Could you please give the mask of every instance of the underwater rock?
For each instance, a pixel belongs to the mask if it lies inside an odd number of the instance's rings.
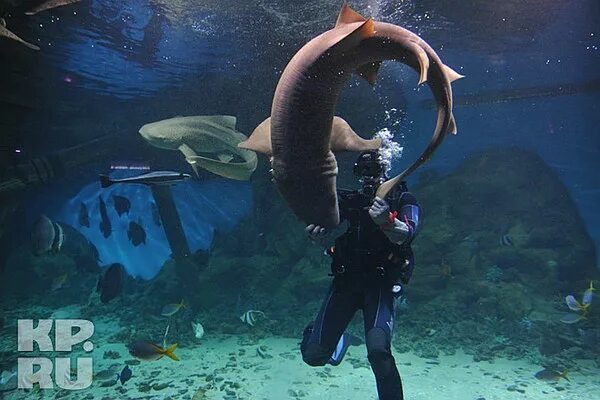
[[[103,355],[103,359],[117,359],[121,358],[119,352],[110,350],[106,350]]]
[[[169,387],[172,381],[168,381],[170,382],[162,383],[159,384],[159,383],[152,385],[152,389],[158,391],[163,390]]]
[[[556,337],[543,336],[540,340],[540,344],[539,349],[541,355],[546,356],[551,356],[559,353],[562,349],[560,340]]]
[[[461,343],[475,353],[477,360],[489,359],[499,355],[517,357],[526,353],[527,349],[540,347],[539,336],[527,334],[503,347],[493,339],[501,335],[512,338],[518,333],[513,327],[533,312],[542,314],[535,319],[548,322],[535,327],[540,335],[552,336],[552,331],[565,328],[556,326],[560,317],[553,314],[557,293],[581,293],[589,284],[588,279],[598,279],[599,274],[595,267],[595,249],[566,188],[551,168],[536,153],[512,148],[488,150],[471,156],[446,177],[427,177],[410,188],[419,200],[424,211],[422,229],[413,244],[416,262],[415,272],[406,292],[412,308],[399,316],[399,324],[410,323],[409,331],[421,332],[434,321],[457,333],[448,344],[451,348]],[[444,265],[451,267],[451,277],[441,284],[445,271]],[[555,344],[545,343],[543,352],[556,352]],[[445,331],[432,338],[446,336]],[[482,320],[497,321],[482,324]]]
[[[557,288],[559,281],[574,282],[599,275],[595,268],[595,250],[592,241],[578,215],[578,211],[566,188],[548,165],[535,153],[511,148],[490,150],[473,155],[445,178],[411,188],[416,194],[424,210],[426,222],[414,243],[417,265],[414,277],[415,282],[428,265],[438,265],[442,258],[461,270],[464,280],[471,281],[480,279],[481,274],[490,273],[489,268],[494,265],[504,271],[512,268],[517,271],[516,280],[535,286],[537,290],[547,293]],[[514,245],[506,246],[500,242],[503,235],[509,235]],[[499,279],[488,275],[493,281]]]

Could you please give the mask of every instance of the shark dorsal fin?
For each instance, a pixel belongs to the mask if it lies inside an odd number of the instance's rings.
[[[330,47],[330,52],[333,54],[341,54],[355,46],[363,40],[372,36],[375,35],[374,22],[372,19],[368,19],[359,24],[360,25],[350,31],[341,27],[335,31],[339,33],[336,43]]]
[[[344,151],[354,151],[377,150],[381,145],[381,138],[369,139],[365,139],[359,136],[350,126],[345,120],[340,117],[335,116],[333,120],[330,141],[330,148],[332,152],[336,153]]]
[[[248,139],[238,144],[238,147],[241,148],[250,150],[270,156],[272,155],[271,138],[271,118],[269,117],[259,124],[254,130]]]
[[[203,118],[205,122],[211,122],[217,125],[223,126],[232,130],[236,130],[236,117],[234,116],[222,115],[213,115],[211,116],[205,116],[201,117]]]
[[[339,27],[341,25],[358,22],[363,22],[368,20],[357,12],[352,9],[345,1],[338,16],[335,27]]]

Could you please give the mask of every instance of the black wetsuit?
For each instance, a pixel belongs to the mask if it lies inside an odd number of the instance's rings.
[[[386,198],[392,212],[398,211],[396,218],[409,224],[410,236],[402,245],[391,243],[379,227],[373,221],[367,212],[373,199],[355,191],[338,192],[341,220],[349,220],[349,229],[335,241],[335,246],[331,249],[333,281],[315,321],[306,328],[301,348],[303,359],[310,366],[322,366],[329,361],[343,333],[357,310],[362,309],[364,320],[364,329],[369,361],[375,376],[380,400],[403,400],[401,379],[391,352],[391,344],[395,295],[392,291],[393,284],[406,284],[412,275],[413,257],[410,244],[419,226],[420,208],[414,196],[408,192],[405,185],[401,183]]]

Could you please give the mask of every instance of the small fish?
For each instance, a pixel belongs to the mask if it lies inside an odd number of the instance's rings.
[[[129,353],[133,356],[139,359],[147,361],[157,360],[165,356],[170,358],[175,361],[179,361],[179,359],[174,353],[174,351],[177,347],[177,343],[165,349],[155,344],[150,341],[138,341],[133,343],[128,346]]]
[[[189,174],[171,171],[155,171],[152,172],[132,177],[119,179],[113,179],[106,175],[100,175],[101,188],[105,188],[117,183],[124,183],[143,184],[152,186],[153,185],[170,185],[178,183],[188,179],[192,176]]]
[[[257,347],[256,351],[258,356],[263,359],[269,359],[274,357],[268,353],[268,350],[266,346],[262,345],[262,346]]]
[[[575,299],[573,295],[569,295],[565,297],[565,299],[566,303],[570,310],[575,311],[581,311],[585,309],[584,305],[580,303]]]
[[[114,263],[108,268],[103,277],[100,278],[97,285],[97,290],[100,294],[102,303],[106,303],[115,298],[121,293],[124,279],[124,268],[122,264]]]
[[[452,274],[452,269],[450,265],[444,259],[438,269],[439,273],[442,278],[455,278]]]
[[[22,39],[11,31],[6,28],[6,21],[2,18],[0,18],[0,37],[5,37],[16,41],[24,45],[33,50],[39,51],[40,49],[39,47],[26,41]]]
[[[88,211],[87,206],[82,202],[80,206],[78,218],[79,225],[82,226],[90,228],[90,223]]]
[[[119,216],[123,214],[129,214],[131,204],[128,198],[118,195],[113,195],[114,208]]]
[[[158,207],[155,202],[151,202],[151,208],[153,220],[155,224],[159,227],[163,224],[161,224],[161,219]]]
[[[163,307],[161,311],[161,315],[163,316],[170,317],[176,313],[182,308],[186,308],[186,304],[184,299],[182,299],[180,303],[174,303],[168,304]]]
[[[17,373],[13,371],[2,371],[2,372],[0,375],[0,385],[4,385],[8,383],[11,379],[17,375]]]
[[[138,247],[141,243],[146,244],[146,233],[142,226],[135,222],[131,221],[129,225],[128,233],[128,238],[134,246]]]
[[[567,313],[559,320],[562,322],[568,324],[573,324],[578,322],[583,319],[585,319],[585,315],[581,314]]]
[[[500,240],[500,244],[503,246],[514,246],[513,241],[510,235],[506,234],[503,234]]]
[[[198,323],[192,321],[191,323],[195,338],[197,339],[201,339],[204,335],[205,332],[203,327],[201,323],[200,322],[196,322]]]
[[[588,289],[584,292],[582,299],[582,303],[584,307],[588,307],[591,303],[593,298],[593,291],[596,290],[593,286],[593,281],[590,281],[590,285]]]
[[[111,235],[112,231],[112,226],[109,218],[108,217],[106,205],[101,196],[99,198],[99,207],[101,219],[99,226],[100,231],[102,232],[104,237],[107,238]]]
[[[547,368],[543,368],[545,369],[538,371],[535,375],[536,378],[540,380],[549,381],[558,381],[562,378],[567,379],[565,380],[570,381],[567,376],[567,374],[568,370],[566,368],[562,373],[552,369]]]
[[[81,0],[48,0],[24,13],[30,16],[40,12],[66,5],[78,2]]]
[[[48,253],[55,253],[60,251],[64,243],[65,237],[62,227],[57,223],[54,222],[45,215],[41,215],[34,225],[31,234],[31,238],[32,250],[35,255],[42,255]]]
[[[56,291],[62,288],[67,279],[69,275],[67,271],[65,273],[54,279],[51,285],[51,289],[52,291]]]
[[[117,381],[120,381],[122,386],[123,385],[132,377],[132,372],[128,365],[126,365],[123,369],[120,374],[117,374]]]
[[[264,312],[257,310],[249,310],[240,316],[240,320],[245,323],[253,327],[257,319],[257,316],[260,316],[265,317],[265,316]]]

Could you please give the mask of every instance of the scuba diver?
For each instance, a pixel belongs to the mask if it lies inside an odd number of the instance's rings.
[[[410,245],[418,229],[421,211],[415,197],[408,191],[405,182],[399,184],[383,199],[375,197],[376,189],[387,179],[382,158],[378,151],[361,152],[354,166],[354,172],[363,187],[356,191],[338,190],[340,225],[330,231],[311,223],[305,230],[311,240],[317,244],[324,247],[332,259],[331,270],[333,281],[315,320],[305,328],[301,348],[303,360],[310,366],[339,365],[349,345],[361,344],[359,339],[344,331],[358,309],[362,309],[368,358],[375,376],[379,400],[403,400],[402,382],[391,351],[391,344],[395,299],[401,295],[404,284],[408,283],[413,270],[413,255]]]

